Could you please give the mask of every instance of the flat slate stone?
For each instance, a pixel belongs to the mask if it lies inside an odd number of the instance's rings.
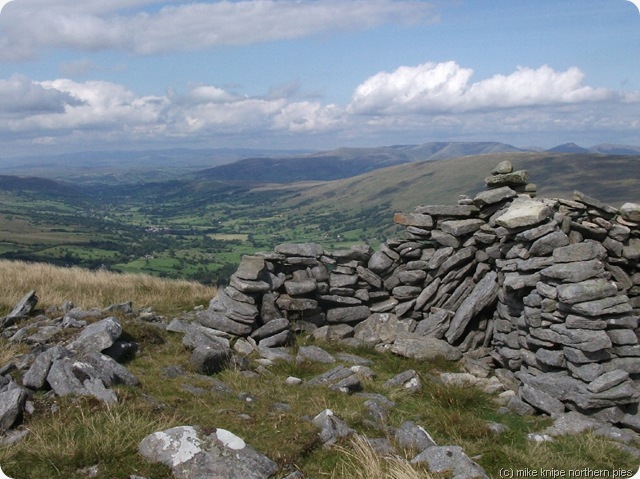
[[[464,300],[451,320],[449,328],[445,336],[448,342],[452,343],[462,336],[471,319],[483,309],[491,304],[496,298],[498,292],[497,273],[494,271],[489,271],[476,285],[473,290]]]
[[[480,207],[484,207],[490,205],[498,203],[507,199],[515,197],[518,194],[508,186],[504,186],[502,187],[496,188],[483,191],[479,193],[475,196],[473,200],[476,205]]]
[[[479,211],[479,210],[475,205],[430,205],[426,206],[419,206],[414,209],[418,213],[437,216],[467,217]]]
[[[473,233],[478,230],[487,223],[480,219],[465,219],[463,220],[457,220],[443,221],[439,223],[439,227],[444,232],[456,236],[461,236]]]
[[[395,213],[393,219],[394,223],[406,226],[412,226],[429,229],[433,228],[434,224],[433,219],[430,215],[418,213]]]
[[[541,275],[548,278],[558,279],[565,282],[578,283],[594,277],[604,272],[604,264],[598,259],[594,259],[587,261],[582,261],[567,263],[558,263],[541,270]]]
[[[558,294],[558,299],[565,304],[572,304],[595,300],[612,296],[617,294],[617,287],[611,282],[604,279],[593,279],[571,284],[565,284],[557,286]]]
[[[265,258],[262,256],[243,255],[239,266],[235,273],[235,275],[239,278],[247,280],[259,280],[265,269]]]
[[[77,351],[81,350],[88,351],[101,351],[110,347],[120,336],[122,332],[122,327],[116,317],[109,317],[95,323],[90,324],[83,329],[79,337],[74,340],[67,348],[73,351]]]
[[[456,361],[462,358],[462,352],[457,348],[442,340],[431,337],[413,338],[398,338],[391,346],[390,350],[395,354],[405,357],[423,360],[431,360],[442,357],[450,361]]]
[[[530,199],[516,199],[511,204],[505,213],[498,217],[495,221],[499,225],[509,229],[513,229],[536,225],[540,223],[550,215],[551,211],[544,203]]]
[[[324,250],[322,246],[316,243],[302,243],[298,244],[288,243],[283,243],[274,248],[275,252],[289,256],[293,256],[312,257],[316,258],[324,254]]]
[[[560,414],[565,411],[564,403],[559,400],[546,393],[535,388],[527,384],[524,384],[519,391],[521,399],[538,409],[550,415]]]
[[[565,246],[569,244],[569,238],[563,231],[555,231],[553,232],[534,241],[534,242],[529,249],[529,253],[533,256],[544,256],[552,253],[557,248]]]

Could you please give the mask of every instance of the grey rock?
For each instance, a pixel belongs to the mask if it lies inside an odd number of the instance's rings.
[[[316,362],[319,363],[330,364],[335,362],[335,358],[323,349],[317,346],[303,346],[299,348],[298,353],[296,359],[297,362],[306,361]]]
[[[640,416],[637,414],[633,415],[629,414],[625,414],[620,421],[621,426],[629,428],[638,433],[640,433]]]
[[[622,248],[622,256],[630,260],[634,261],[638,261],[640,258],[640,238],[631,238],[628,245]]]
[[[569,244],[569,238],[563,231],[555,231],[536,240],[530,247],[529,251],[532,256],[544,256],[552,253],[557,248],[565,246]]]
[[[548,218],[551,212],[547,206],[543,203],[529,198],[520,197],[515,199],[504,213],[495,220],[496,224],[509,229],[519,228],[531,226],[541,223],[544,219]]]
[[[386,254],[381,251],[378,251],[373,254],[369,260],[368,265],[369,270],[376,274],[380,274],[385,272],[389,270],[395,263],[394,259],[391,258]]]
[[[587,195],[579,191],[574,191],[573,195],[573,199],[580,202],[598,209],[605,213],[610,215],[614,215],[618,213],[618,210],[612,207],[597,199]]]
[[[386,388],[401,388],[408,391],[415,391],[420,389],[421,387],[420,381],[417,374],[415,370],[410,369],[402,372],[386,381],[383,385]]]
[[[480,219],[464,219],[462,220],[452,220],[440,222],[438,226],[444,232],[456,236],[461,236],[473,233],[481,228],[486,223]]]
[[[452,479],[473,479],[477,478],[488,479],[489,477],[483,469],[483,468],[469,458],[461,447],[457,446],[434,446],[426,449],[411,460],[411,464],[417,464],[426,463],[431,473],[447,473],[451,474]]]
[[[488,205],[492,205],[508,199],[512,198],[516,196],[516,192],[508,186],[504,186],[502,187],[496,188],[483,191],[479,193],[475,196],[473,200],[476,205],[482,208]]]
[[[604,265],[599,259],[593,259],[592,260],[586,261],[567,263],[558,263],[544,269],[540,272],[544,277],[556,279],[567,282],[576,283],[592,278],[604,271]]]
[[[428,432],[422,427],[411,421],[406,421],[401,424],[399,428],[395,430],[394,437],[399,447],[400,447],[404,450],[411,450],[419,453],[432,446],[436,446],[435,442]]]
[[[355,433],[355,431],[351,428],[341,419],[336,416],[330,409],[326,409],[313,418],[312,423],[321,430],[318,434],[320,441],[326,446],[330,446],[336,443],[340,438],[347,437]]]
[[[445,336],[448,342],[452,343],[462,336],[471,319],[486,307],[495,301],[498,291],[497,274],[494,270],[485,275],[479,283],[474,288],[470,295],[465,299],[457,310],[451,321],[449,328]]]
[[[389,350],[395,354],[405,357],[423,360],[432,360],[438,357],[443,357],[447,360],[452,361],[458,361],[462,356],[462,352],[457,348],[442,340],[428,337],[422,338],[397,338]]]
[[[73,351],[101,351],[110,347],[120,336],[122,332],[122,327],[116,317],[109,317],[91,324],[84,328],[82,332],[67,348]]]
[[[340,323],[356,323],[361,321],[370,316],[371,312],[368,306],[363,305],[359,306],[347,307],[330,309],[327,313],[327,322],[331,324]]]
[[[550,415],[560,414],[565,411],[565,405],[559,400],[546,393],[535,388],[527,384],[524,384],[519,391],[521,399],[538,409]]]
[[[12,310],[7,316],[9,318],[15,318],[20,317],[27,316],[33,311],[39,300],[36,294],[35,290],[31,290],[22,297],[20,301],[16,304]]]
[[[254,281],[262,278],[265,270],[265,257],[259,256],[243,255],[240,263],[235,273],[238,278],[245,280],[250,280]]]
[[[439,216],[468,217],[479,211],[478,208],[472,205],[429,205],[427,206],[419,206],[414,209],[418,213]]]
[[[590,392],[599,393],[607,390],[629,380],[629,373],[622,370],[614,370],[606,373],[590,382],[587,386],[587,388]]]
[[[250,479],[266,479],[274,475],[278,469],[278,465],[264,455],[259,453],[238,436],[225,429],[218,428],[211,434],[207,436],[198,428],[190,426],[181,426],[158,432],[145,437],[139,445],[139,453],[149,461],[161,463],[171,468],[174,476],[178,479],[203,479],[215,477],[228,478],[240,477]]]
[[[119,384],[124,384],[130,386],[135,386],[139,385],[139,380],[127,369],[109,356],[93,351],[84,353],[79,359],[84,363],[91,365],[97,372],[99,377],[107,388]]]
[[[375,288],[382,288],[382,279],[375,273],[369,269],[359,265],[357,268],[357,273],[360,278]]]
[[[295,298],[285,294],[279,296],[276,302],[277,307],[282,310],[289,311],[305,311],[314,310],[318,308],[318,302],[314,299],[302,297]]]
[[[553,260],[559,263],[570,262],[587,261],[595,259],[604,259],[607,255],[606,249],[598,242],[590,240],[573,244],[553,250]]]
[[[523,400],[516,396],[512,396],[507,406],[509,410],[518,415],[523,416],[535,415],[535,409],[530,405],[524,402]]]
[[[196,314],[196,321],[200,324],[206,327],[226,332],[238,336],[246,336],[250,334],[252,330],[252,326],[248,324],[238,322],[230,319],[222,313],[209,310],[199,311]]]
[[[253,332],[251,336],[255,341],[259,341],[263,339],[268,337],[273,336],[286,330],[290,328],[290,321],[285,318],[277,318],[268,322]]]
[[[558,294],[558,298],[562,303],[571,304],[585,302],[613,296],[617,293],[616,285],[604,279],[593,279],[571,284],[565,284],[557,286]]]
[[[381,342],[386,343],[392,342],[396,339],[399,326],[399,321],[397,315],[390,313],[373,313],[365,320],[354,327],[354,337],[364,342],[364,343],[372,346]]]
[[[443,309],[437,309],[420,321],[415,328],[414,333],[417,336],[434,337],[432,338],[442,339],[448,329],[451,316],[451,312]]]
[[[637,223],[640,222],[640,205],[635,203],[626,203],[621,206],[620,210],[620,214],[625,220]]]
[[[623,295],[618,296],[614,296],[596,300],[583,302],[571,305],[570,311],[580,315],[595,317],[597,316],[625,314],[632,312],[632,307],[627,296]]]
[[[638,345],[638,338],[636,334],[633,330],[627,329],[619,329],[617,330],[611,330],[607,331],[607,333],[611,339],[612,343],[616,345]]]
[[[190,358],[190,363],[197,372],[204,374],[213,374],[221,371],[227,367],[231,359],[232,353],[230,348],[220,343],[216,345],[204,346],[199,346],[194,349]]]
[[[594,430],[602,425],[596,421],[584,415],[574,411],[558,415],[554,419],[554,424],[544,430],[544,434],[552,436],[571,435],[575,435]]]
[[[292,336],[293,333],[289,330],[284,330],[274,335],[261,339],[258,344],[259,347],[270,348],[284,346],[291,343]]]
[[[248,280],[241,278],[234,273],[230,278],[230,286],[231,286],[242,293],[266,293],[271,289],[271,285],[267,282],[263,280]]]
[[[49,370],[54,360],[71,355],[71,353],[64,347],[57,345],[38,355],[29,369],[25,374],[22,381],[24,386],[33,389],[40,389],[44,387]]]
[[[459,239],[453,235],[440,230],[433,230],[431,234],[431,239],[436,242],[440,245],[446,247],[459,248],[461,244]]]
[[[193,326],[189,328],[183,338],[182,344],[187,348],[194,349],[200,346],[213,347],[217,347],[219,344],[228,345],[228,340],[220,335],[225,333],[206,327],[193,325]]]
[[[418,213],[395,213],[393,219],[394,223],[406,226],[413,226],[421,228],[429,229],[433,228],[434,224],[432,216],[426,214]]]
[[[324,254],[324,250],[321,245],[314,243],[305,243],[297,244],[286,243],[276,246],[274,249],[276,253],[283,254],[287,256],[293,256],[312,257],[317,258]]]
[[[27,399],[27,392],[22,388],[19,387],[0,393],[0,432],[3,432],[11,428],[18,420],[21,416]]]

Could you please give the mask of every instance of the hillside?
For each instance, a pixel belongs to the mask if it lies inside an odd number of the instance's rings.
[[[515,168],[528,170],[530,181],[538,185],[539,195],[549,197],[570,197],[575,189],[618,207],[625,201],[640,201],[640,156],[629,156],[538,152],[534,153],[505,153],[471,156],[435,162],[417,162],[396,166],[355,177],[302,188],[294,197],[285,200],[284,205],[293,208],[298,207],[324,209],[349,210],[366,206],[389,204],[394,211],[407,211],[417,204],[446,204],[455,202],[460,192],[472,195],[484,189],[484,175],[501,160],[511,160]]]
[[[401,145],[370,148],[346,148],[298,156],[271,158],[250,158],[194,173],[194,178],[263,183],[290,183],[300,181],[328,181],[355,176],[379,169],[395,165],[419,161],[434,161],[470,155],[485,155],[503,152],[513,152],[522,151],[510,145],[494,142],[433,142],[420,145]]]

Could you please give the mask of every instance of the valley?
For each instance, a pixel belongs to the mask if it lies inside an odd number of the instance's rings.
[[[483,175],[504,158],[512,161],[516,169],[527,169],[541,196],[570,198],[575,189],[618,207],[624,201],[639,201],[640,163],[638,156],[580,152],[576,153],[504,151],[492,144],[490,153],[421,161],[418,154],[407,160],[407,151],[426,151],[427,147],[386,147],[380,151],[344,149],[343,156],[312,154],[299,161],[295,158],[249,162],[258,170],[247,170],[247,161],[243,160],[206,170],[177,174],[162,180],[115,181],[113,176],[92,175],[90,181],[10,176],[0,176],[0,257],[134,273],[148,273],[164,277],[194,279],[206,284],[225,284],[243,254],[272,249],[278,243],[313,241],[333,250],[347,247],[355,243],[366,243],[374,247],[400,233],[392,221],[394,211],[411,211],[416,204],[454,204],[460,191],[473,195],[484,188]],[[402,152],[406,161],[392,162],[387,155],[394,150]],[[447,148],[456,152],[475,150],[455,145]],[[260,175],[261,168],[268,168],[267,180]],[[339,178],[323,179],[323,171]]]

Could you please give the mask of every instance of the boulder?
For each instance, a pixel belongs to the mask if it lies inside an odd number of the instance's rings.
[[[144,438],[141,442],[138,449],[140,454],[151,462],[161,463],[171,468],[174,478],[185,479],[210,478],[214,477],[227,478],[266,479],[273,476],[278,469],[278,465],[267,457],[255,450],[238,436],[225,429],[216,428],[213,433],[206,435],[200,428],[191,426],[179,426],[164,431],[156,432]]]
[[[109,317],[86,326],[81,333],[67,348],[72,351],[95,351],[99,352],[110,347],[120,336],[122,332],[122,327],[116,317]]]
[[[506,228],[511,229],[526,227],[535,225],[540,223],[550,215],[551,211],[544,203],[530,199],[526,199],[518,198],[512,202],[507,211],[495,220],[497,224]]]
[[[0,393],[0,434],[14,426],[21,416],[27,399],[27,393],[25,389],[19,387]]]
[[[426,449],[416,456],[411,461],[412,464],[422,464],[426,463],[430,472],[437,474],[442,473],[448,473],[455,479],[488,479],[489,477],[481,466],[476,463],[469,458],[461,447],[457,446],[434,446]]]

